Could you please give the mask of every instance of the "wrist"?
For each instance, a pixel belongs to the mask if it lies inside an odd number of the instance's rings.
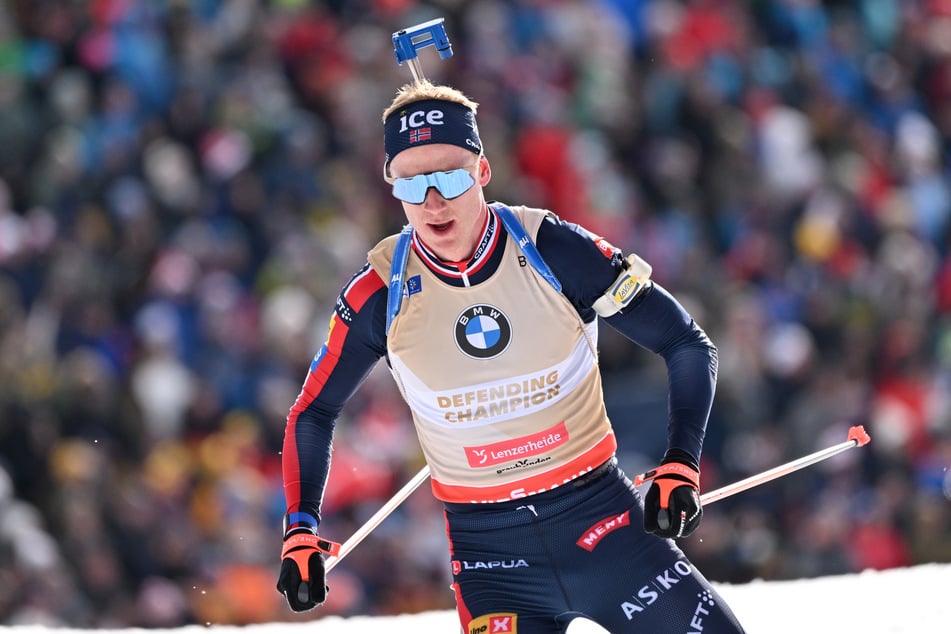
[[[283,519],[283,526],[285,538],[295,533],[308,532],[316,535],[319,524],[319,514],[302,511],[295,511],[286,513]]]
[[[295,527],[297,528],[292,528],[284,532],[283,538],[285,542],[296,536],[317,536],[317,530],[313,527]]]
[[[667,464],[673,462],[679,463],[687,466],[699,473],[699,460],[690,454],[683,450],[678,448],[672,448],[667,450],[660,464]]]
[[[657,480],[662,478],[674,480],[689,484],[695,488],[699,488],[699,471],[689,466],[676,461],[670,461],[662,464],[649,472],[649,479]]]

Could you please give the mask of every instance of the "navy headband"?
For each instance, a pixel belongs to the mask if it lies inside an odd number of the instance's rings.
[[[384,147],[386,156],[385,165],[389,165],[392,159],[400,152],[411,147],[438,143],[456,145],[477,154],[482,154],[482,147],[474,112],[463,104],[443,100],[431,99],[410,103],[392,112],[384,122]]]

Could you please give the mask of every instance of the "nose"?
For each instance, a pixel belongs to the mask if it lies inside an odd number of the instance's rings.
[[[445,204],[446,200],[435,186],[432,186],[427,189],[423,204],[425,206],[441,206]]]

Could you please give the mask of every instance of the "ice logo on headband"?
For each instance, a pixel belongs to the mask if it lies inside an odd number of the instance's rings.
[[[473,111],[464,104],[438,99],[430,99],[412,103],[391,113],[384,122],[384,147],[387,165],[400,152],[409,148],[434,143],[455,145],[477,154],[481,154],[481,145]]]
[[[442,125],[444,124],[443,120],[444,114],[442,110],[419,110],[408,115],[404,114],[399,118],[400,124],[399,132],[401,133],[409,131],[409,143],[414,143],[431,140],[432,136],[432,131],[431,126]]]

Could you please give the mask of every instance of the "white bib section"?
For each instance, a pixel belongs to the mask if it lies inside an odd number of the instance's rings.
[[[495,424],[523,416],[526,410],[542,410],[558,403],[568,394],[577,389],[589,374],[594,359],[590,343],[582,336],[577,341],[569,357],[553,365],[528,373],[470,385],[465,385],[449,390],[435,390],[413,372],[411,368],[396,355],[389,355],[393,372],[399,376],[406,401],[418,417],[433,425],[456,429],[463,429]],[[592,343],[597,344],[597,322],[592,322],[587,328]]]

